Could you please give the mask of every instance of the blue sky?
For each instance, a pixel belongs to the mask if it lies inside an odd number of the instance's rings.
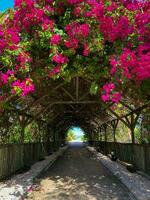
[[[14,3],[14,0],[0,0],[0,11],[4,11],[8,9],[8,8],[12,8]]]
[[[76,136],[82,136],[84,134],[83,130],[79,127],[72,127],[72,130],[75,132]]]
[[[81,137],[84,135],[84,131],[79,127],[72,127],[70,128],[74,131],[76,138],[77,139],[71,142],[80,141],[81,141]]]

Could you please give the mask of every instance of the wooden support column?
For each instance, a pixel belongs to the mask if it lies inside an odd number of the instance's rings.
[[[114,151],[116,155],[116,129],[118,125],[119,120],[117,119],[112,121],[111,120],[111,124],[113,131],[113,135],[114,147]]]
[[[131,113],[131,115],[125,117],[127,123],[128,123],[131,135],[132,143],[132,164],[135,164],[134,153],[134,148],[135,140],[135,136],[134,132],[137,121],[141,112],[140,110],[139,112],[133,113]]]
[[[100,142],[102,142],[102,127],[100,127]]]
[[[94,133],[92,129],[91,134],[92,132],[91,136],[92,134],[92,143],[91,143],[93,147],[94,145]]]
[[[19,122],[21,129],[20,133],[20,137],[19,141],[20,143],[24,143],[24,135],[25,129],[28,124],[29,120],[29,118],[23,115],[19,115]]]
[[[103,125],[104,129],[104,133],[105,141],[104,153],[106,156],[107,152],[107,124],[105,124]]]
[[[131,113],[131,115],[125,117],[126,122],[128,125],[128,127],[130,130],[132,142],[132,144],[135,144],[135,137],[134,132],[137,121],[141,112],[136,112],[138,113]]]

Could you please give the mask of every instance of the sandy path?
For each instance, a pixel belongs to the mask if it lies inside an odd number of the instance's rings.
[[[108,170],[103,167],[83,145],[71,145],[64,155],[59,158],[48,171],[39,178],[36,183],[37,185],[36,190],[29,195],[28,200],[87,200],[132,200],[134,199],[127,189],[121,183],[118,179],[108,172]]]

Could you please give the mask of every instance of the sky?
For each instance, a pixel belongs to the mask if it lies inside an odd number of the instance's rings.
[[[79,127],[72,127],[71,129],[73,130],[76,136],[76,140],[72,141],[73,142],[77,141],[81,141],[81,136],[85,135],[84,134],[83,130]]]
[[[1,12],[7,10],[8,8],[12,8],[13,6],[13,4],[14,0],[0,0],[0,10]]]

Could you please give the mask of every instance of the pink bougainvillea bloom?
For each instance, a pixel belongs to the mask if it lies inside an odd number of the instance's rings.
[[[85,0],[68,0],[66,1],[70,4],[78,4],[84,1]]]
[[[121,100],[121,94],[119,92],[115,92],[114,94],[113,92],[112,98],[112,102],[117,103]]]
[[[115,86],[114,83],[108,83],[107,85],[106,83],[103,87],[103,89],[106,93],[110,93],[114,88],[115,90]]]
[[[48,30],[49,28],[52,32],[53,31],[54,25],[54,24],[53,20],[45,19],[43,23],[42,22],[42,26],[43,30]]]
[[[74,8],[73,12],[74,16],[79,17],[81,13],[81,9],[82,11],[81,7],[77,7],[75,8]]]
[[[75,39],[86,37],[84,38],[88,37],[88,36],[90,32],[90,25],[85,23],[83,24],[81,24],[77,22],[75,22],[68,24],[65,28],[65,30],[70,37],[77,38]]]
[[[1,82],[2,80],[3,84],[7,84],[8,83],[9,75],[4,73],[2,73],[0,79],[1,77]]]
[[[101,98],[104,102],[108,102],[110,99],[110,95],[108,94],[103,94],[101,97]]]
[[[3,84],[7,84],[9,80],[9,76],[10,77],[14,75],[14,71],[10,70],[9,70],[5,73],[1,73],[0,77],[1,81]]]
[[[111,12],[117,8],[119,6],[114,2],[113,1],[111,5],[107,7],[107,11]]]
[[[61,41],[61,36],[58,34],[54,34],[51,38],[51,44],[56,45],[58,45]]]
[[[67,57],[63,56],[63,55],[59,53],[57,54],[52,57],[52,61],[53,61],[59,64],[65,64],[67,61],[68,60]]]
[[[83,53],[84,56],[88,56],[90,51],[88,44],[84,44],[84,48]]]
[[[15,0],[14,2],[14,6],[17,7],[24,6],[25,5],[31,7],[29,6],[33,6],[34,2],[33,0]]]
[[[78,40],[76,39],[71,39],[66,41],[65,40],[64,44],[67,48],[71,48],[76,49],[78,48]]]
[[[12,93],[15,94],[17,93],[18,95],[17,91],[19,90],[19,95],[21,92],[21,96],[25,96],[29,94],[30,93],[35,91],[35,87],[32,80],[29,78],[27,78],[23,81],[17,80],[15,81],[11,84],[12,88]]]
[[[57,66],[53,68],[49,73],[49,77],[53,77],[55,75],[60,73],[61,69],[61,67],[59,66]]]

